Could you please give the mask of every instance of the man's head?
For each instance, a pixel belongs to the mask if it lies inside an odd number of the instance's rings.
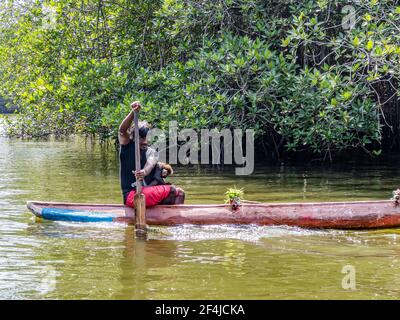
[[[148,146],[148,141],[147,136],[150,129],[150,128],[147,122],[139,122],[139,141],[140,149],[144,151],[147,150]],[[133,139],[134,139],[134,127],[133,125],[130,129],[130,138]]]

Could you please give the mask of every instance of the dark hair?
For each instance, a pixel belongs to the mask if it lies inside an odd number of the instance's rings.
[[[150,130],[148,126],[141,126],[139,129],[139,137],[144,138],[146,138],[149,130]]]

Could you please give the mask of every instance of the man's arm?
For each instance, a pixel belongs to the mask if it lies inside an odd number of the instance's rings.
[[[134,118],[134,111],[136,110],[140,111],[141,105],[139,101],[134,101],[131,105],[132,110],[125,118],[122,122],[119,128],[118,140],[121,145],[125,145],[129,143],[130,139],[130,137],[128,131],[131,125]]]
[[[149,148],[146,155],[146,162],[143,169],[138,172],[132,172],[134,173],[136,178],[140,180],[142,180],[151,173],[153,169],[156,165],[158,161],[158,153],[153,149],[151,149]]]
[[[146,163],[143,169],[145,177],[146,176],[148,176],[156,165],[158,161],[158,154],[154,149],[148,148],[147,152],[146,153]]]

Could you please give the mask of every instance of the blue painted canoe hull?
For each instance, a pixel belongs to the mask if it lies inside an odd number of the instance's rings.
[[[27,205],[28,209],[36,216],[47,220],[58,221],[85,222],[127,222],[129,223],[134,221],[134,210],[123,205],[114,204],[81,204],[41,202],[28,202]]]
[[[66,209],[54,208],[42,208],[40,216],[45,219],[56,221],[63,221],[86,222],[113,222],[117,218],[116,214],[109,213],[105,212],[93,212],[87,211]]]

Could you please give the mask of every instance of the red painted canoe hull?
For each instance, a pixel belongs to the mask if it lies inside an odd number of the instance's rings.
[[[236,211],[229,205],[187,205],[159,206],[146,209],[146,222],[150,225],[163,225],[167,226],[185,224],[205,225],[218,224],[246,224],[269,225],[285,225],[306,228],[353,229],[386,228],[400,227],[400,205],[396,205],[393,201],[386,201],[335,202],[309,203],[265,204],[242,204]],[[81,212],[93,212],[113,215],[111,220],[130,223],[134,221],[134,210],[125,206],[116,204],[82,204],[38,202],[28,202],[27,206],[35,215],[40,217],[43,208],[55,208],[69,210],[77,210]]]

